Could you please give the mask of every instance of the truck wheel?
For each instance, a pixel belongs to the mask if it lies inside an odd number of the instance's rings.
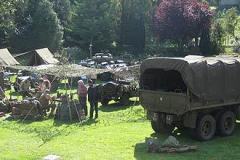
[[[157,133],[161,133],[168,134],[172,133],[172,132],[174,128],[173,126],[169,125],[166,124],[164,119],[162,118],[160,118],[159,114],[156,118],[156,120],[151,120],[151,125],[153,130]]]
[[[232,111],[228,111],[226,112],[225,112],[220,116],[217,126],[219,133],[222,136],[228,136],[232,135],[233,131],[234,132],[236,124],[236,116]]]
[[[129,95],[125,94],[120,98],[120,104],[123,105],[128,105],[130,103],[129,99]]]
[[[102,105],[104,106],[108,105],[109,101],[108,99],[103,99],[101,102]]]
[[[198,139],[202,141],[206,141],[212,139],[214,137],[216,130],[216,121],[213,116],[209,115],[204,115],[202,116],[198,119],[196,131],[196,135]]]
[[[156,133],[160,133],[161,131],[161,130],[158,124],[156,124],[158,123],[152,120],[151,123],[152,128]]]

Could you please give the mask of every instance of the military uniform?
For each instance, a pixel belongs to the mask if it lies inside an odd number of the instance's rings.
[[[98,101],[97,92],[97,88],[94,84],[92,87],[91,85],[88,89],[88,100],[90,104],[90,118],[93,118],[93,113],[95,110],[95,118],[98,118]]]

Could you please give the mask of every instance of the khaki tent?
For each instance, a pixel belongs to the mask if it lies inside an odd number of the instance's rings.
[[[29,65],[32,66],[36,66],[46,64],[56,64],[60,62],[55,58],[54,57],[52,53],[50,52],[48,48],[44,48],[42,49],[38,49],[34,51],[32,51],[32,57],[30,58]]]
[[[11,55],[8,49],[0,49],[0,65],[8,66],[17,65],[19,64],[15,58]]]
[[[175,88],[183,88],[184,91],[184,85],[196,96],[202,99],[207,100],[216,100],[227,101],[233,99],[239,98],[240,94],[240,58],[236,57],[210,57],[192,56],[188,56],[184,58],[154,58],[146,60],[142,63],[141,68],[141,89],[145,86],[155,89],[162,88],[169,86]]]

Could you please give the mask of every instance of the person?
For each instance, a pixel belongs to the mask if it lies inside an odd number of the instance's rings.
[[[98,100],[97,91],[97,87],[95,86],[93,81],[91,80],[89,80],[88,83],[89,83],[88,94],[88,100],[90,104],[90,119],[94,118],[93,117],[93,114],[95,110],[95,119],[99,118],[98,117]]]
[[[79,100],[79,102],[85,113],[85,117],[86,116],[88,115],[87,104],[86,105],[87,97],[87,92],[88,94],[87,87],[83,84],[85,83],[81,80],[79,80],[78,83],[78,88],[77,92]]]
[[[0,84],[2,89],[4,90],[4,71],[2,69],[2,72],[0,68]]]
[[[43,83],[43,78],[40,78],[38,82],[38,84],[37,88],[39,92],[43,92],[44,88]]]
[[[0,112],[7,112],[9,110],[6,103],[5,102],[5,96],[6,98],[4,91],[0,85]]]
[[[48,112],[51,108],[50,116],[52,116],[55,110],[56,106],[54,103],[51,103],[53,99],[50,94],[50,92],[47,88],[42,94],[39,99],[39,101],[41,105],[41,107],[44,112],[45,115],[47,110]]]
[[[20,82],[20,91],[22,92],[23,96],[24,97],[28,96],[29,97],[33,96],[30,94],[30,89],[31,83],[29,79],[29,78],[25,79]]]
[[[51,83],[48,78],[47,75],[44,75],[43,78],[44,84],[46,87],[46,88],[50,90],[51,88]]]
[[[3,100],[5,98],[5,94],[3,89],[1,85],[0,88],[0,100]]]

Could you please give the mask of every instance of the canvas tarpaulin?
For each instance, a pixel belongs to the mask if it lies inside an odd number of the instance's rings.
[[[236,57],[224,56],[220,57],[212,57],[192,56],[188,56],[184,58],[153,58],[145,60],[142,64],[140,69],[141,71],[141,76],[144,76],[145,71],[152,69],[161,69],[167,71],[174,70],[180,73],[185,84],[193,94],[202,99],[207,100],[221,100],[226,101],[232,99],[239,98],[240,94],[240,58]]]
[[[60,62],[55,58],[54,57],[52,53],[50,52],[48,48],[44,48],[42,49],[38,49],[32,52],[34,53],[31,59],[30,58],[30,63],[29,65],[33,66],[45,64],[56,64]]]
[[[97,74],[101,74],[102,73],[110,71],[106,69],[101,69],[89,68],[78,65],[72,64],[74,65],[50,65],[32,66],[12,66],[8,67],[8,69],[17,70],[22,70],[40,74],[45,75],[43,74],[52,75],[57,77],[61,77],[76,78],[82,76],[96,77]]]
[[[9,49],[0,49],[0,65],[8,65],[6,66],[14,65],[18,65],[19,64],[16,60],[10,53],[8,50]]]

